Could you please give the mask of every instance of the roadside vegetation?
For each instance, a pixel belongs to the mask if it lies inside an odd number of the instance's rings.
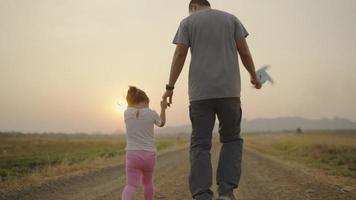
[[[39,183],[45,180],[84,172],[118,164],[124,161],[125,136],[121,135],[111,135],[65,134],[32,134],[10,133],[0,133],[0,187],[0,191],[21,187],[21,186],[35,183]],[[157,138],[157,145],[158,151],[174,148],[187,144],[187,137],[165,136]]]
[[[247,134],[245,137],[245,144],[247,148],[251,148],[263,153],[278,157],[285,160],[295,161],[313,167],[325,170],[328,173],[332,175],[348,177],[356,179],[356,131],[343,131],[323,132],[319,131],[301,133],[300,132],[287,134],[288,133],[262,134]]]

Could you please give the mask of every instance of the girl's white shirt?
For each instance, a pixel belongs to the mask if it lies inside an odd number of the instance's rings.
[[[151,151],[155,152],[156,150],[155,142],[154,137],[154,124],[161,126],[161,121],[160,117],[157,112],[148,108],[134,108],[130,107],[125,110],[124,116],[126,128],[126,140],[127,142],[125,150],[140,150]]]

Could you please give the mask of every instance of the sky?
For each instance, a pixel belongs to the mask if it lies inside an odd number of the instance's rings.
[[[181,20],[188,15],[188,1],[144,0],[19,0],[0,0],[0,131],[47,132],[98,132],[111,133],[117,130],[124,130],[123,114],[116,106],[117,102],[124,103],[128,85],[134,85],[146,91],[151,100],[150,107],[159,111],[159,103],[168,79],[173,52],[175,47],[171,42]],[[242,80],[242,101],[243,117],[248,119],[290,116],[299,116],[308,118],[343,117],[356,121],[356,25],[356,0],[220,0],[209,0],[213,8],[230,12],[239,18],[250,33],[247,40],[257,68],[267,63],[272,66],[269,71],[275,81],[274,85],[266,84],[261,91],[251,88],[247,71],[240,65]],[[189,55],[183,71],[177,82],[172,106],[167,112],[167,126],[188,124],[188,73],[190,57]]]

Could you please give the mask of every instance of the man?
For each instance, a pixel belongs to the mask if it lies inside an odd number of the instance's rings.
[[[246,40],[248,33],[242,24],[235,16],[225,12],[211,9],[210,4],[207,0],[191,0],[189,7],[190,15],[182,21],[173,41],[176,46],[171,67],[170,77],[163,98],[171,104],[174,86],[182,70],[189,47],[191,51],[191,60],[189,72],[189,95],[190,105],[189,109],[192,128],[190,151],[190,157],[191,169],[189,179],[189,185],[193,198],[199,200],[212,200],[213,193],[210,189],[212,182],[212,171],[210,150],[212,145],[212,133],[216,117],[219,121],[219,133],[222,146],[220,153],[217,172],[218,199],[235,199],[233,190],[238,187],[241,171],[242,147],[243,140],[240,136],[241,113],[240,92],[241,88],[238,58],[238,52],[244,65],[251,77],[251,82],[256,89],[261,89],[261,84],[256,75],[254,64]]]

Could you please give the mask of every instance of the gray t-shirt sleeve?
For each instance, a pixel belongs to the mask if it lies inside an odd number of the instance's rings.
[[[180,24],[180,25],[177,31],[173,41],[173,44],[183,44],[187,46],[190,46],[190,42],[189,37],[187,24],[185,20],[183,20]]]
[[[244,26],[238,18],[234,16],[234,33],[235,39],[237,42],[240,38],[244,37],[246,38],[249,34]]]

